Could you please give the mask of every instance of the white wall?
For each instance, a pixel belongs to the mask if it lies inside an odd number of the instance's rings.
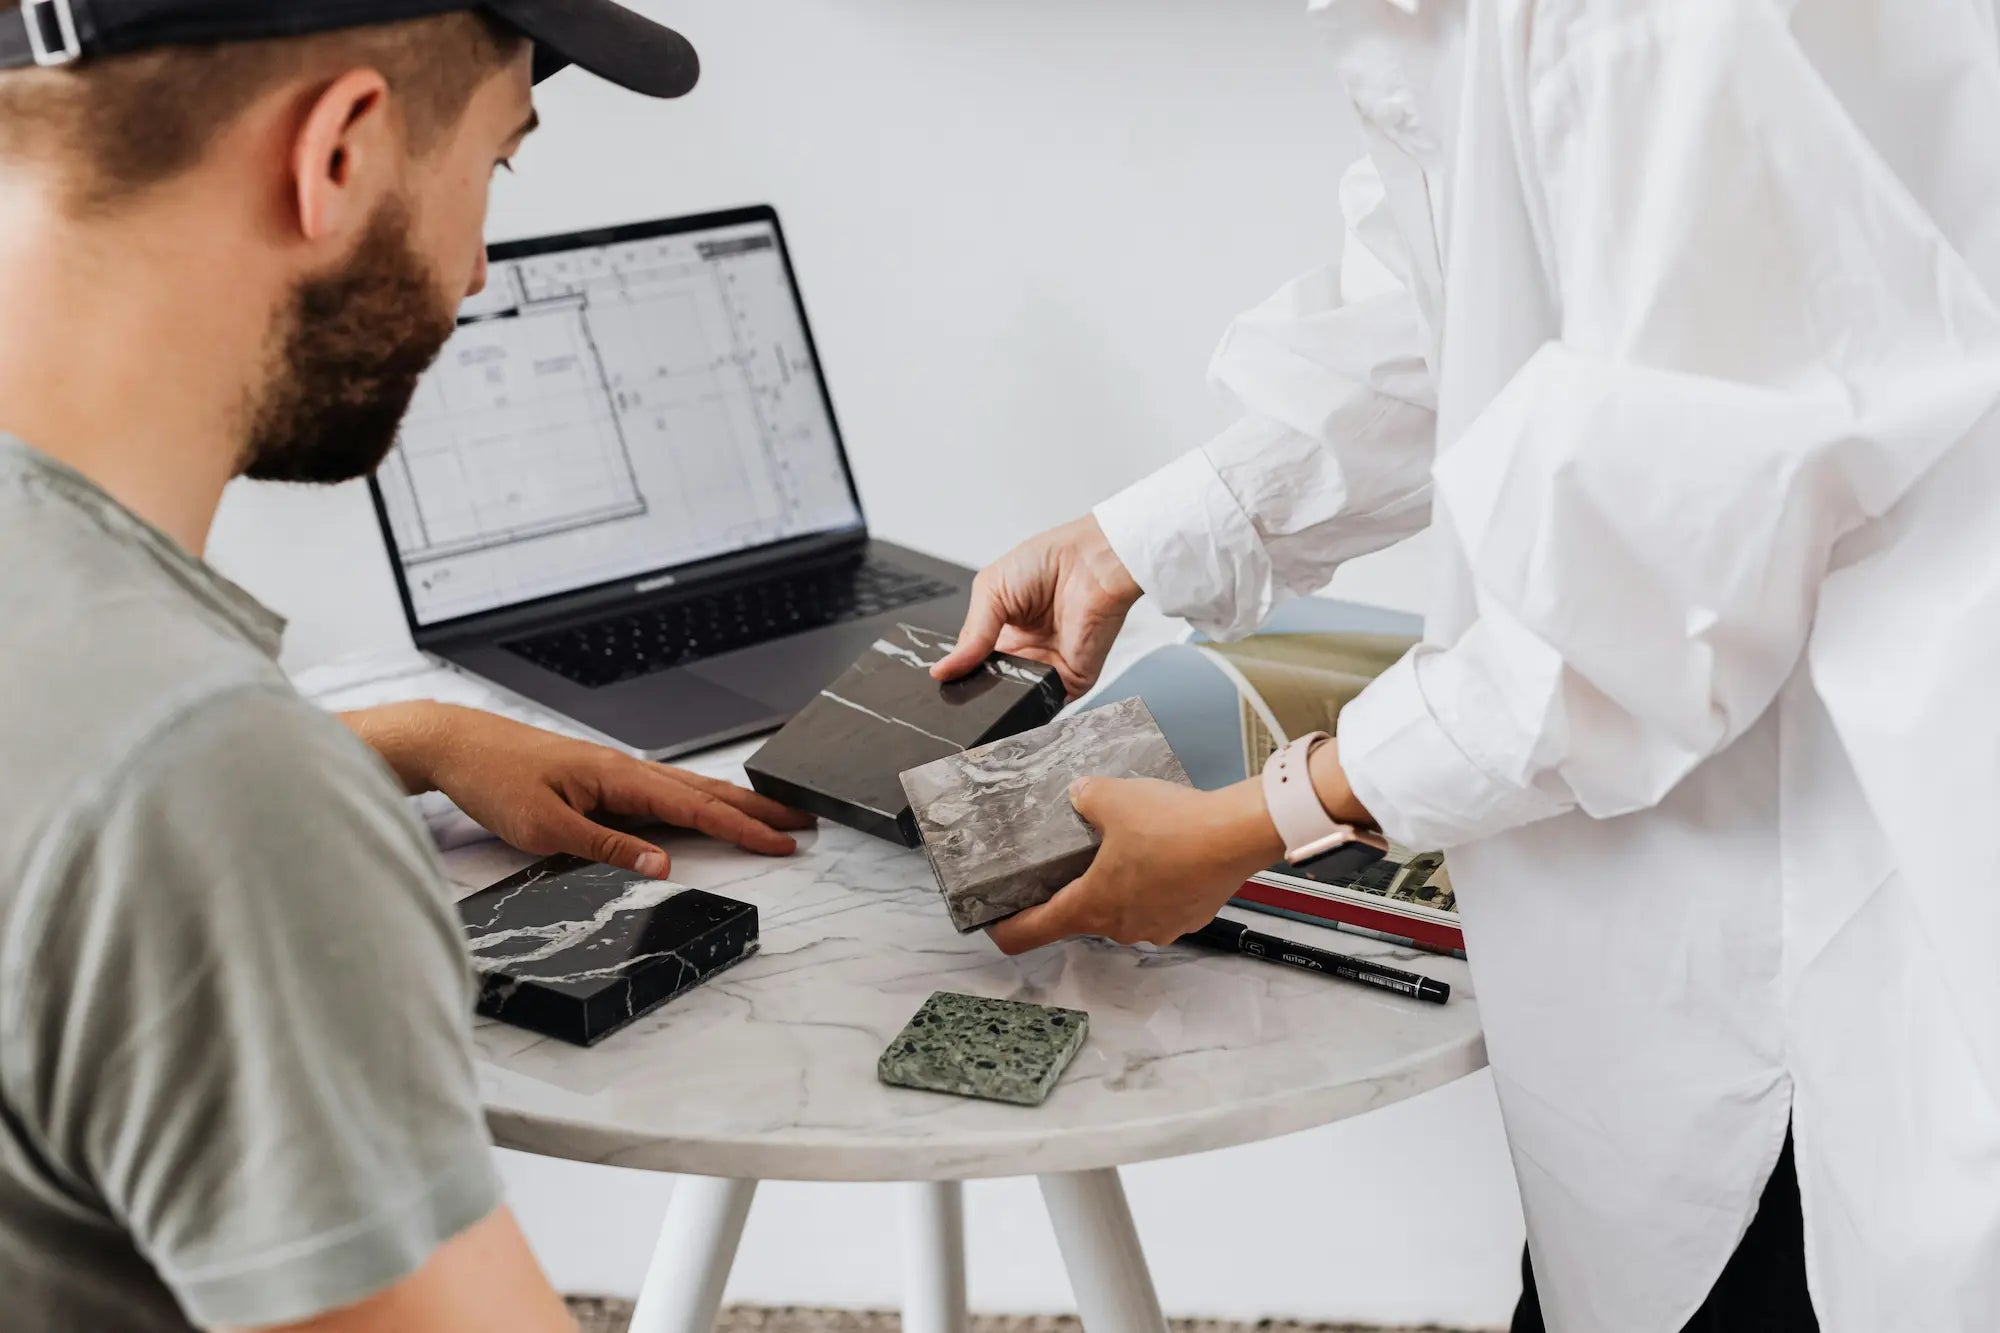
[[[708,75],[689,102],[655,107],[571,73],[541,95],[547,126],[497,188],[496,240],[764,200],[782,210],[871,520],[884,535],[976,564],[1200,441],[1228,417],[1201,374],[1225,321],[1294,273],[1334,256],[1336,175],[1356,150],[1347,110],[1296,0],[657,0],[645,7],[680,21],[702,48]],[[1174,1312],[1500,1323],[1512,1298],[1521,1224],[1488,1080],[1481,1078],[1349,1124],[1273,1144],[1134,1170],[1130,1187],[1165,1299]],[[239,488],[226,505],[212,551],[219,564],[295,620],[287,655],[296,664],[406,641],[364,493]],[[885,1188],[772,1185],[753,1216],[733,1299],[891,1305],[898,1285],[895,1194]],[[633,1291],[666,1197],[662,1179],[510,1157],[515,1199],[553,1276],[571,1290]],[[973,1293],[981,1308],[1029,1311],[1065,1308],[1068,1292],[1032,1185],[1008,1181],[972,1191]],[[1336,591],[1396,606],[1420,604],[1423,562],[1417,550],[1386,553],[1342,572]]]

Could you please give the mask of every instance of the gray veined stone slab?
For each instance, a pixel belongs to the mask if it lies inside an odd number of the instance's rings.
[[[1088,1033],[1089,1017],[1082,1011],[936,991],[880,1057],[877,1073],[882,1081],[892,1085],[1031,1106],[1042,1104],[1080,1049]]]
[[[1075,812],[1068,793],[1073,782],[1085,776],[1156,778],[1188,786],[1190,780],[1144,702],[1134,697],[904,772],[901,780],[951,917],[959,932],[971,932],[1046,900],[1089,867],[1101,843],[1100,834]]]

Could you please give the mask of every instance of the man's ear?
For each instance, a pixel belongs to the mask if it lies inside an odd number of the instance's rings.
[[[402,138],[391,108],[387,82],[379,72],[366,68],[349,71],[327,86],[309,106],[294,140],[291,167],[300,235],[309,242],[342,242],[366,228],[382,198],[396,189]]]

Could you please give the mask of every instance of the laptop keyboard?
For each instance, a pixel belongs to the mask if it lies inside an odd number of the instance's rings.
[[[575,627],[545,633],[505,644],[509,650],[586,688],[600,688],[805,631],[863,619],[958,591],[954,586],[887,564],[871,561],[790,573],[767,581],[693,597]]]

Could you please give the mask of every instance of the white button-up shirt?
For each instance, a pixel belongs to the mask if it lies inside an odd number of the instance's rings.
[[[1347,254],[1238,321],[1213,368],[1247,413],[1235,428],[1097,511],[1116,549],[1165,608],[1219,634],[1247,633],[1284,596],[1320,587],[1339,562],[1433,525],[1443,540],[1424,644],[1342,714],[1342,754],[1357,794],[1401,842],[1449,848],[1544,1304],[1553,1329],[1635,1333],[1676,1330],[1702,1301],[1747,1226],[1790,1121],[1795,1128],[1811,1287],[1828,1333],[2000,1329],[2000,413],[2000,21],[1991,0],[1318,0],[1370,150],[1343,185]]]

